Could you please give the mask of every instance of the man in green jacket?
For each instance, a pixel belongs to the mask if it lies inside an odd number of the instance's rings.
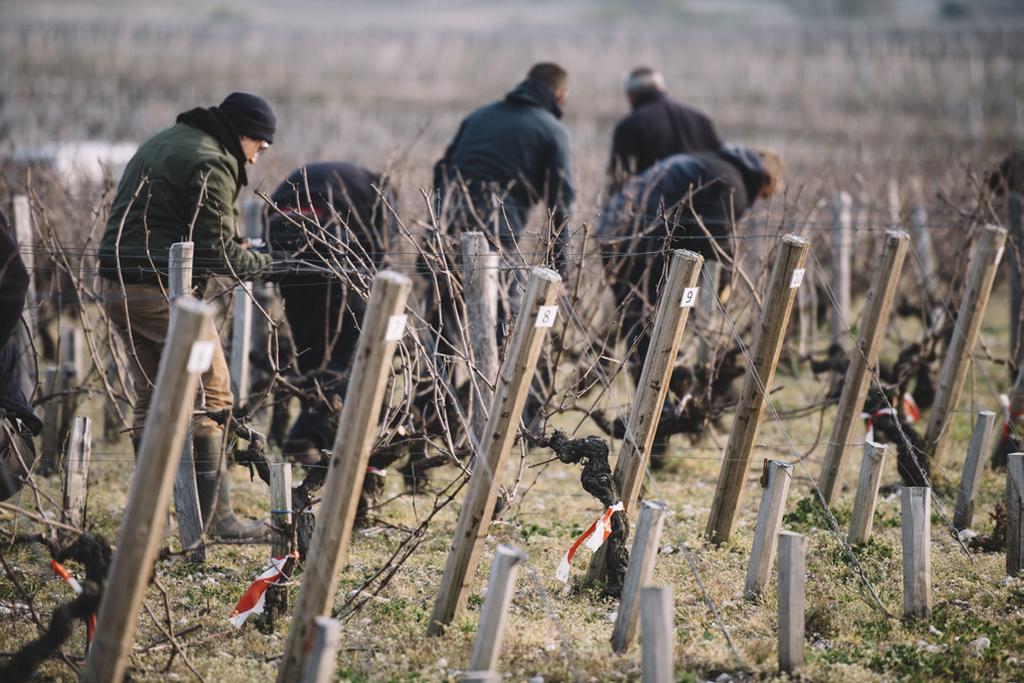
[[[210,275],[226,275],[243,281],[264,279],[269,275],[270,255],[252,252],[237,236],[237,200],[241,187],[247,184],[246,163],[252,163],[272,143],[277,120],[266,100],[247,93],[232,93],[219,106],[192,109],[179,115],[174,125],[157,133],[141,145],[122,176],[100,246],[100,272],[104,280],[104,310],[128,346],[137,400],[133,420],[133,442],[137,448],[145,422],[168,326],[169,308],[166,295],[169,249],[174,242],[194,242],[193,282],[201,294]],[[206,416],[195,418],[192,427],[195,468],[202,515],[211,536],[258,539],[266,537],[267,527],[261,523],[242,523],[232,512],[222,446],[223,428]],[[229,370],[219,341],[210,368],[201,378],[205,410],[215,412],[232,409]]]

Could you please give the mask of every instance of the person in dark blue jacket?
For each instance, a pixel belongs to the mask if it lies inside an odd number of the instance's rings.
[[[559,235],[569,219],[574,196],[570,168],[569,134],[560,120],[568,89],[568,78],[564,68],[552,63],[540,63],[531,68],[526,79],[499,101],[477,109],[462,122],[456,135],[434,168],[434,184],[438,191],[442,219],[448,232],[455,235],[468,230],[481,230],[499,239],[505,248],[513,248],[526,225],[530,208],[542,203],[550,213],[553,235]]]
[[[617,192],[628,178],[646,170],[659,161],[673,155],[718,150],[722,144],[712,122],[703,112],[683,104],[668,96],[663,75],[649,67],[641,66],[631,72],[626,82],[626,94],[633,111],[618,123],[614,131],[609,171],[612,193]]]

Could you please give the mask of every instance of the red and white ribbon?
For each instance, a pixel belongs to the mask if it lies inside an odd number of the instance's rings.
[[[921,410],[912,396],[909,392],[905,392],[902,397],[903,403],[904,413],[908,422],[912,424],[915,423],[921,419]]]
[[[608,508],[575,540],[561,560],[555,575],[557,579],[563,583],[568,583],[570,568],[570,563],[581,545],[584,545],[592,551],[598,550],[612,533],[611,519],[614,512],[625,510],[622,501],[608,507]]]
[[[230,622],[237,628],[241,628],[250,615],[263,613],[267,589],[284,578],[284,569],[287,562],[291,557],[298,557],[294,551],[291,555],[271,559],[270,565],[263,570],[255,579],[239,600],[229,618]]]
[[[83,590],[80,582],[70,573],[71,572],[55,559],[51,559],[51,566],[54,573],[66,581],[76,596],[81,594]],[[96,627],[96,613],[90,615],[87,621],[87,646],[91,643]]]
[[[887,415],[896,416],[896,412],[894,408],[890,407],[886,407],[872,413],[861,412],[861,418],[865,420],[866,434],[864,439],[868,442],[875,442],[874,438],[873,421],[878,418]]]
[[[381,477],[386,477],[387,473],[385,469],[378,468],[368,464],[366,472],[373,475]]]

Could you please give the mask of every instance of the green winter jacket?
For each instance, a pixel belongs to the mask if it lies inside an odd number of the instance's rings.
[[[101,276],[116,281],[155,284],[159,279],[166,283],[169,248],[176,242],[190,241],[194,243],[193,280],[201,286],[209,275],[235,275],[243,280],[257,279],[270,265],[270,255],[245,250],[237,236],[237,199],[241,187],[246,184],[245,161],[238,136],[217,109],[208,109],[194,109],[179,116],[175,125],[157,133],[141,145],[123,173],[101,242],[99,254]]]

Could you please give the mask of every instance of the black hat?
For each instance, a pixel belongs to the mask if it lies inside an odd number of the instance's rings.
[[[257,140],[273,143],[273,138],[276,127],[276,116],[268,103],[262,98],[248,93],[234,92],[227,96],[218,108],[228,119],[238,134]]]

